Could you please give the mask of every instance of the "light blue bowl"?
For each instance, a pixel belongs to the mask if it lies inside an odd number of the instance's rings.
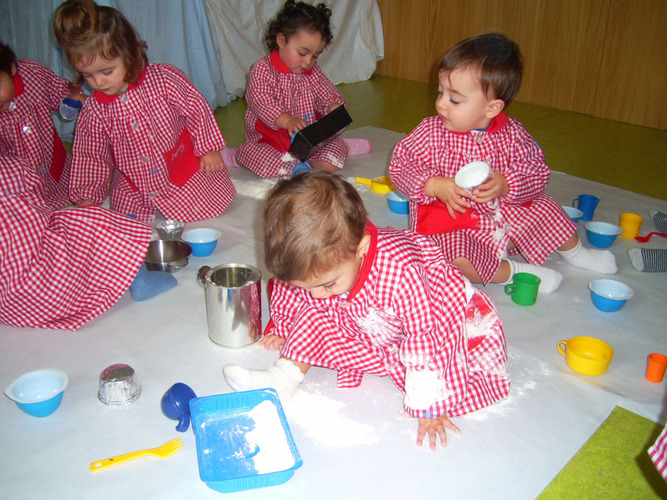
[[[613,244],[618,235],[625,231],[617,225],[605,222],[593,221],[585,224],[586,235],[589,243],[593,246],[599,248],[608,248]]]
[[[16,403],[18,407],[26,413],[38,417],[44,417],[50,415],[60,406],[64,391],[68,383],[68,376],[62,371],[55,369],[46,369],[28,372],[18,378],[5,390],[5,394]]]
[[[390,211],[399,214],[409,214],[409,198],[402,193],[395,190],[391,190],[385,195]]]
[[[592,301],[595,307],[601,311],[606,312],[612,312],[617,311],[622,308],[625,303],[633,296],[633,291],[629,286],[617,281],[609,279],[598,279],[589,283],[589,287]]]
[[[563,209],[572,220],[576,223],[580,220],[583,215],[583,211],[574,207],[568,206],[562,206]]]
[[[221,237],[221,232],[217,230],[209,228],[199,228],[186,231],[181,238],[190,245],[192,249],[192,255],[195,256],[201,257],[210,255],[216,247],[218,239]]]

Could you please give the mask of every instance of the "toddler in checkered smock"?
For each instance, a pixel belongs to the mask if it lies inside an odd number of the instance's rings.
[[[440,248],[427,238],[411,231],[376,227],[369,221],[359,194],[351,185],[335,175],[323,172],[309,172],[279,181],[267,200],[264,221],[266,266],[277,277],[271,280],[269,290],[271,319],[261,343],[280,349],[280,358],[267,371],[251,370],[229,364],[223,370],[226,380],[235,391],[274,386],[283,400],[291,398],[311,365],[337,370],[338,387],[358,387],[364,374],[389,377],[404,394],[404,414],[418,419],[418,446],[427,435],[432,450],[439,439],[442,446],[446,446],[446,429],[460,433],[450,419],[481,409],[506,397],[510,387],[504,335],[500,319],[489,297],[472,286],[459,270],[446,262]]]
[[[22,160],[21,164],[33,169],[37,175],[44,199],[51,208],[58,208],[70,204],[68,193],[71,157],[67,152],[53,123],[52,114],[58,111],[62,99],[68,97],[84,102],[85,96],[70,89],[70,82],[59,77],[43,65],[28,59],[18,61],[13,51],[8,45],[0,44],[0,153]]]
[[[93,90],[92,96],[86,100],[79,118],[74,142],[70,187],[70,197],[80,206],[102,203],[111,187],[111,209],[152,223],[158,210],[166,218],[187,222],[218,216],[234,197],[236,192],[220,153],[226,144],[209,106],[203,96],[190,84],[182,71],[170,64],[148,64],[145,52],[146,47],[124,16],[116,9],[97,5],[91,0],[68,0],[57,9],[54,21],[55,33],[71,64],[79,73],[79,80],[85,80]]]
[[[427,118],[395,147],[389,170],[393,184],[411,199],[411,228],[428,235],[442,247],[446,258],[460,268],[465,276],[475,283],[509,283],[515,272],[529,272],[541,278],[540,292],[548,293],[557,289],[562,279],[561,273],[541,266],[552,252],[557,251],[565,262],[577,267],[604,274],[613,274],[618,269],[612,252],[582,247],[576,231],[576,226],[553,198],[544,193],[550,174],[541,149],[520,123],[501,112],[514,98],[520,86],[523,68],[521,55],[516,44],[500,34],[486,34],[462,41],[444,55],[439,65],[439,88],[436,103],[437,116]],[[461,168],[475,161],[485,161],[491,168],[489,178],[470,192],[456,185],[454,179]],[[507,259],[508,254],[522,254],[528,263]]]
[[[41,193],[40,180],[35,170],[16,157],[0,154],[0,284],[0,323],[12,326],[69,330],[75,330],[110,308],[133,283],[146,253],[151,233],[149,226],[125,216],[94,205],[79,209],[75,208],[54,210],[46,205]]]
[[[306,163],[301,163],[287,152],[294,134],[345,103],[343,98],[334,85],[324,74],[317,63],[318,57],[330,42],[332,37],[329,20],[331,12],[323,3],[316,6],[290,0],[270,23],[264,39],[270,54],[256,62],[250,71],[246,93],[246,142],[236,148],[223,150],[223,157],[226,163],[246,167],[264,178],[283,176],[311,169],[333,172],[343,167],[346,156],[369,153],[373,147],[366,139],[344,139],[337,137],[318,147]]]

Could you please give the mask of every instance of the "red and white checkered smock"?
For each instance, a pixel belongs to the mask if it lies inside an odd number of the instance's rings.
[[[343,97],[317,64],[307,72],[300,74],[292,73],[280,58],[276,50],[269,55],[259,60],[254,64],[249,73],[249,81],[245,97],[248,105],[245,116],[246,130],[246,143],[239,145],[235,155],[236,160],[263,178],[267,178],[288,175],[299,160],[286,153],[291,144],[288,131],[277,127],[276,120],[284,112],[303,119],[310,124],[328,113],[328,106],[333,103],[346,104]],[[339,136],[316,150],[308,160],[324,160],[342,169],[347,153],[347,148]]]
[[[418,206],[432,204],[436,199],[423,193],[426,181],[433,177],[454,177],[460,168],[473,161],[483,160],[506,178],[509,188],[508,193],[493,202],[482,204],[471,203],[473,211],[481,215],[478,228],[457,230],[429,236],[441,246],[449,262],[460,257],[470,260],[486,285],[498,269],[509,239],[517,246],[511,253],[520,253],[530,263],[540,265],[575,232],[576,226],[553,198],[544,193],[550,174],[541,149],[518,121],[500,113],[487,130],[462,133],[448,131],[438,116],[425,118],[411,133],[397,144],[389,168],[392,184],[411,199],[410,210],[411,228],[416,227]]]
[[[107,96],[97,91],[85,103],[79,118],[74,142],[70,194],[73,201],[89,200],[99,204],[105,199],[109,191],[112,168],[116,167],[112,184],[111,209],[124,214],[135,214],[138,220],[149,222],[153,220],[157,208],[166,218],[188,222],[218,216],[237,194],[226,168],[208,175],[198,169],[198,158],[208,152],[222,150],[226,144],[209,106],[204,97],[190,84],[182,71],[169,64],[150,64],[137,84],[130,84],[129,89],[122,95]],[[185,183],[176,183],[174,173],[169,171],[168,158],[177,157],[185,149],[197,162],[194,166],[185,162],[176,166],[183,169],[177,173]],[[189,179],[182,173],[190,167],[195,169]],[[184,142],[184,138],[190,141],[190,150]]]
[[[397,387],[405,392],[404,405],[409,414],[416,417],[460,416],[487,406],[507,396],[510,384],[506,363],[506,346],[501,321],[489,297],[472,286],[453,265],[447,264],[441,251],[431,240],[414,232],[389,228],[378,229],[369,222],[368,227],[371,243],[358,277],[347,297],[337,296],[316,300],[307,290],[274,280],[270,298],[272,328],[268,331],[286,339],[280,355],[295,361],[338,370],[338,387],[357,387],[365,373],[390,377]]]
[[[648,449],[648,453],[655,466],[664,479],[667,481],[667,427],[665,427],[654,444]]]
[[[50,207],[56,208],[70,204],[68,189],[71,159],[65,148],[53,123],[52,114],[58,112],[61,99],[71,93],[68,86],[70,82],[58,76],[42,65],[29,59],[22,59],[17,64],[17,73],[14,77],[15,96],[8,109],[0,113],[0,154],[12,156],[23,160],[25,165],[37,173],[40,179],[45,200]]]
[[[53,210],[45,206],[42,198],[34,188],[39,182],[34,173],[14,157],[0,155],[0,243],[0,323],[12,326],[75,330],[111,307],[127,289],[135,276],[146,253],[151,234],[150,227],[120,214],[92,205],[87,207]]]

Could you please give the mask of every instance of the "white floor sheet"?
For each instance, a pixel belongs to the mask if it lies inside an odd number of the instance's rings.
[[[335,372],[314,367],[294,401],[284,406],[304,465],[283,485],[232,494],[228,498],[277,500],[316,497],[320,499],[417,498],[487,498],[530,499],[537,496],[618,404],[654,421],[665,422],[665,382],[656,385],[644,379],[646,356],[652,352],[667,353],[666,273],[639,273],[630,265],[626,250],[637,246],[667,248],[667,239],[655,238],[645,245],[619,238],[612,247],[620,269],[615,278],[634,288],[634,298],[617,313],[602,313],[592,306],[586,283],[600,276],[571,267],[554,255],[544,264],[564,274],[562,287],[530,307],[515,306],[499,286],[488,286],[503,319],[507,339],[512,388],[510,397],[500,404],[455,420],[464,435],[450,435],[448,447],[434,452],[416,447],[416,421],[400,416],[402,396],[389,380],[366,375],[360,388],[337,390]],[[260,225],[262,198],[274,181],[261,180],[246,169],[230,171],[240,194],[220,218],[187,225],[217,227],[224,235],[211,257],[191,258],[187,267],[176,273],[179,286],[148,302],[136,302],[126,293],[114,307],[76,333],[0,327],[0,387],[3,391],[22,372],[47,367],[60,368],[70,376],[61,407],[48,418],[34,418],[23,413],[6,397],[0,398],[0,497],[4,499],[71,498],[120,499],[213,499],[221,496],[199,479],[195,440],[191,428],[183,435],[175,430],[176,423],[161,414],[160,399],[174,382],[188,383],[199,396],[230,392],[220,372],[223,365],[232,363],[259,368],[268,367],[278,355],[256,346],[233,350],[211,343],[207,333],[204,292],[194,277],[200,266],[236,262],[252,264],[262,269],[264,287],[268,276],[263,264]],[[579,193],[590,193],[602,198],[594,218],[617,223],[620,212],[637,212],[645,217],[642,234],[655,230],[646,213],[651,207],[667,212],[667,202],[554,172],[547,192],[563,204],[570,204]],[[573,373],[555,347],[559,341],[579,335],[591,335],[607,341],[616,352],[607,374],[594,378]],[[375,145],[373,154],[349,159],[342,175],[350,180],[357,176],[372,177],[385,174],[392,148],[402,135],[370,126],[346,132],[349,137],[368,137]],[[106,366],[125,362],[133,367],[144,391],[136,402],[124,407],[106,406],[97,399],[98,376]],[[88,469],[92,461],[161,444],[181,435],[185,446],[169,458],[145,457],[94,473]],[[390,213],[383,196],[357,184],[375,225],[407,228],[407,217]],[[263,296],[263,324],[268,321],[267,302]],[[578,232],[586,244],[582,222]]]

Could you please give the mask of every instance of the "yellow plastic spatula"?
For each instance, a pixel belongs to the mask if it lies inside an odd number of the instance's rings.
[[[168,442],[159,447],[141,450],[93,462],[90,465],[90,470],[93,471],[101,470],[132,459],[147,455],[153,455],[162,458],[164,458],[172,454],[183,446],[182,439],[179,437]]]

